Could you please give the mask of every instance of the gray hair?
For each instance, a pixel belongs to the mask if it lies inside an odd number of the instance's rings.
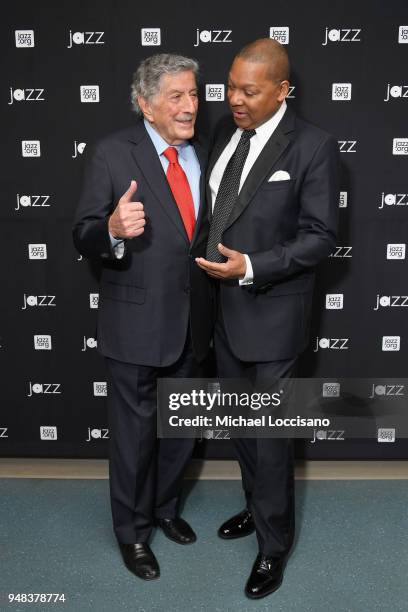
[[[142,112],[137,100],[139,96],[147,100],[151,100],[160,90],[162,76],[166,74],[173,74],[185,71],[192,71],[197,79],[198,75],[199,66],[197,61],[193,59],[179,55],[163,53],[151,56],[142,61],[133,76],[131,87],[131,95],[132,109],[141,116]]]

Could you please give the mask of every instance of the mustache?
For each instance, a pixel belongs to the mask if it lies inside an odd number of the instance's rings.
[[[177,115],[177,120],[186,120],[188,121],[194,119],[195,115],[196,114],[190,113],[183,113],[182,115],[178,116]]]

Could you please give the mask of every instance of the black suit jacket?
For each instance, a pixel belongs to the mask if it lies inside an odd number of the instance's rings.
[[[74,242],[79,252],[86,257],[99,259],[103,266],[100,287],[98,322],[98,346],[103,355],[122,361],[151,366],[166,366],[175,362],[182,352],[190,323],[194,354],[200,362],[206,356],[212,332],[213,308],[210,279],[195,263],[194,258],[205,254],[209,225],[204,196],[204,176],[207,157],[206,150],[197,140],[192,142],[201,166],[201,204],[193,238],[191,245],[156,151],[141,120],[135,126],[115,133],[100,141],[88,156],[82,191],[73,229]],[[108,229],[108,218],[133,178],[139,184],[133,200],[143,202],[147,221],[144,232],[141,236],[125,241],[125,253],[123,259],[116,259],[111,246]]]
[[[330,254],[335,245],[339,194],[339,153],[337,141],[328,133],[300,119],[288,107],[281,121],[255,162],[243,185],[223,235],[223,245],[249,255],[253,267],[254,285],[239,286],[238,281],[221,281],[219,294],[227,337],[234,354],[243,361],[271,361],[291,358],[300,353],[307,345],[314,276],[314,266]],[[215,164],[237,127],[230,120],[216,142],[211,155],[207,174],[208,180]],[[279,169],[290,174],[290,180],[267,181]],[[207,200],[212,201],[207,181]]]

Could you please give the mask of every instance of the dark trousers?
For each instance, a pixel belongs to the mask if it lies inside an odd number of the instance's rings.
[[[255,438],[239,439],[235,438],[233,441],[242,476],[242,482],[248,508],[253,515],[260,552],[266,555],[277,556],[288,553],[293,542],[295,521],[294,520],[294,461],[293,440],[285,438]],[[280,378],[288,378],[294,375],[296,358],[279,361],[258,363],[241,361],[233,354],[226,335],[221,311],[220,310],[215,331],[215,352],[218,374],[222,378],[247,378],[256,387],[268,385],[268,381],[273,381]]]
[[[110,497],[114,531],[118,540],[123,543],[147,542],[156,518],[173,518],[177,515],[183,475],[194,448],[195,439],[157,439],[156,385],[157,378],[168,377],[192,378],[199,374],[199,366],[193,356],[190,339],[188,339],[183,353],[177,362],[168,367],[158,368],[126,363],[105,357],[108,374],[108,409],[110,433],[109,456]]]

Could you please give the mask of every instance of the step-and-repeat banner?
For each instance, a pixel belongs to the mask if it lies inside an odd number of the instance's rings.
[[[303,117],[332,133],[338,140],[342,163],[338,245],[320,268],[310,346],[302,358],[301,375],[329,379],[365,377],[375,380],[369,391],[381,396],[391,411],[393,396],[408,396],[408,389],[397,380],[407,376],[408,366],[408,80],[408,6],[405,0],[342,2],[289,0],[222,3],[213,0],[143,3],[126,0],[74,0],[66,3],[21,1],[4,6],[1,35],[2,79],[1,92],[2,118],[1,239],[2,249],[0,341],[1,383],[0,456],[106,457],[109,436],[106,405],[107,386],[103,358],[97,353],[98,265],[80,257],[72,245],[71,226],[80,186],[84,151],[95,140],[136,120],[130,108],[130,79],[141,58],[157,52],[177,52],[198,59],[201,69],[199,129],[209,134],[218,119],[227,112],[225,82],[232,57],[245,43],[260,37],[272,37],[286,45],[292,62],[292,77],[288,103]],[[408,456],[408,441],[397,438],[390,444],[375,440],[342,440],[323,434],[313,444],[299,443],[299,455],[315,458],[399,458]],[[198,456],[231,457],[230,445],[215,440],[197,445]],[[330,392],[341,393],[338,383]]]

